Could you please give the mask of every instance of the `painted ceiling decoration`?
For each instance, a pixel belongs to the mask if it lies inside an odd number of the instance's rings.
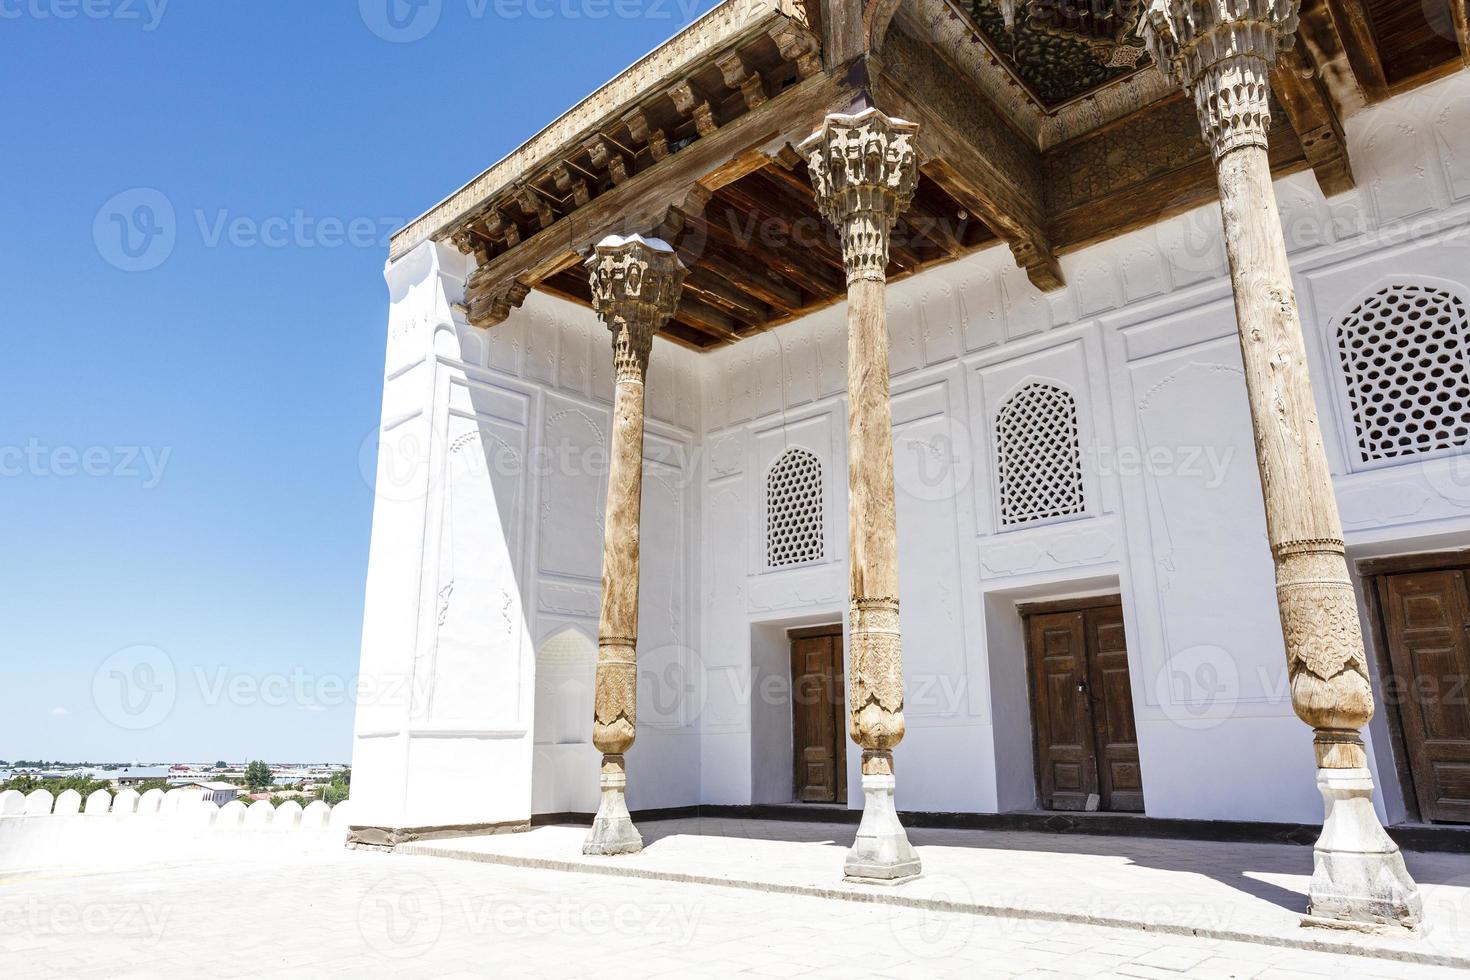
[[[1145,48],[1136,31],[1144,0],[969,0],[969,11],[976,25],[1012,70],[1049,110],[1078,98],[1129,75],[1147,63]]]

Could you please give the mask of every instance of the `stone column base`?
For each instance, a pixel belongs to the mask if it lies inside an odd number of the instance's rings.
[[[894,800],[895,779],[893,775],[865,775],[861,778],[865,799],[863,813],[854,844],[845,861],[846,878],[871,883],[893,883],[918,876],[921,872],[921,861],[908,840],[906,833],[898,818]]]
[[[627,778],[620,755],[614,763],[611,757],[605,757],[600,778],[601,793],[599,807],[591,829],[584,843],[583,850],[584,855],[615,855],[641,852],[643,845],[642,838],[633,823],[626,803],[625,792]]]
[[[1314,871],[1309,890],[1309,917],[1303,923],[1367,929],[1395,925],[1414,930],[1422,920],[1422,900],[1416,885],[1408,873],[1400,849],[1385,833],[1372,806],[1373,784],[1369,769],[1320,769],[1317,780],[1326,808],[1322,834],[1315,847]]]

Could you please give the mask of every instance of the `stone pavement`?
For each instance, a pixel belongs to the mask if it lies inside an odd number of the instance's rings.
[[[502,866],[404,855],[346,851],[277,863],[236,859],[187,866],[87,874],[52,873],[0,877],[0,975],[7,977],[299,976],[490,977],[812,977],[1064,977],[1195,978],[1378,977],[1423,980],[1465,975],[1458,971],[1385,960],[1052,921],[974,915],[647,879]]]
[[[1349,953],[1430,964],[1470,967],[1470,856],[1429,853],[1405,855],[1424,896],[1427,923],[1420,936],[1386,936],[1300,926],[1312,865],[1311,847],[1015,832],[919,829],[909,831],[924,863],[924,876],[900,886],[856,885],[842,881],[842,861],[855,829],[852,825],[727,819],[682,819],[641,824],[646,848],[641,854],[614,858],[584,857],[580,852],[585,827],[545,826],[527,833],[423,842],[399,848],[409,854],[459,858],[525,867],[633,876],[821,898],[880,903],[913,912],[944,910],[1033,918],[1037,920],[1148,929],[1155,932]]]

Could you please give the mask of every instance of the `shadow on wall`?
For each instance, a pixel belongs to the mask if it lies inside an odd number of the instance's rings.
[[[593,640],[580,630],[570,626],[549,637],[537,650],[536,660],[532,813],[592,813],[598,808],[600,755],[592,743],[597,646]]]

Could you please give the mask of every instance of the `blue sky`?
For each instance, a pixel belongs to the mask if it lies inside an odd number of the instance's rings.
[[[372,502],[372,441],[378,413],[387,302],[382,273],[388,231],[441,199],[710,6],[712,0],[165,0],[0,0],[0,219],[0,695],[0,758],[347,760],[353,707],[338,687],[355,677]]]

